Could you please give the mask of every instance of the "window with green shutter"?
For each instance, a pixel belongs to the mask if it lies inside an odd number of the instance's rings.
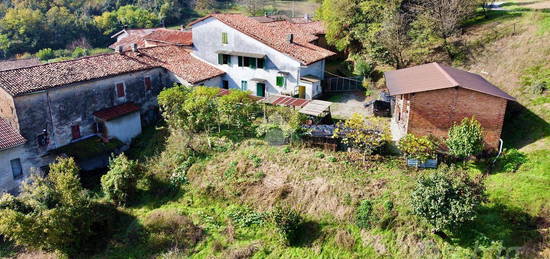
[[[248,82],[244,80],[242,81],[241,82],[241,90],[246,91],[248,90]]]
[[[249,60],[250,62],[250,66],[248,66],[252,69],[256,69],[257,65],[257,63],[256,65],[257,59],[255,58],[250,58]]]
[[[223,54],[218,54],[218,64],[222,65],[223,63]]]
[[[228,44],[228,33],[226,32],[222,32],[222,44]]]
[[[280,87],[284,87],[285,85],[285,78],[282,76],[277,76],[276,81],[276,85]]]

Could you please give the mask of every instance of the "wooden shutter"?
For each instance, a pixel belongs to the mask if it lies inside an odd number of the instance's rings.
[[[71,127],[72,137],[72,139],[77,139],[81,137],[81,134],[79,125],[75,125]]]
[[[222,32],[222,43],[224,44],[228,44],[228,36],[227,32]]]
[[[152,82],[150,77],[146,77],[144,78],[145,90],[151,90],[152,88]]]
[[[125,92],[124,85],[123,83],[119,83],[115,85],[117,86],[116,87],[117,97],[123,97],[125,96]]]
[[[218,54],[218,64],[222,65],[223,63],[223,54]]]

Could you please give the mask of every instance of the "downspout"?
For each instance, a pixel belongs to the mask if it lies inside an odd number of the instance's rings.
[[[53,118],[51,107],[51,100],[49,95],[49,91],[47,90],[46,89],[47,103],[48,107],[48,111],[52,128],[51,134],[52,136],[53,141],[52,142],[55,150],[56,147],[57,148],[55,140],[55,130]]]

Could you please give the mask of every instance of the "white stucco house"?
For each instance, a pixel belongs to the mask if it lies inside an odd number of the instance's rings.
[[[324,77],[325,59],[336,54],[317,45],[320,38],[324,33],[324,26],[319,22],[313,22],[306,18],[292,19],[283,16],[271,17],[249,17],[238,14],[212,14],[195,21],[190,24],[192,30],[193,45],[192,52],[193,56],[213,65],[226,73],[222,78],[222,87],[226,89],[234,88],[251,91],[254,95],[262,97],[270,95],[286,95],[297,96],[307,99],[313,99],[322,93],[321,81]]]

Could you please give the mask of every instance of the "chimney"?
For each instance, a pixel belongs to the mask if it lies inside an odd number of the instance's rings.
[[[132,43],[131,46],[133,52],[138,52],[138,44],[134,43]]]
[[[123,52],[123,48],[124,49],[122,45],[120,45],[116,47],[116,52],[120,54],[124,53]]]
[[[287,42],[290,43],[294,43],[294,34],[290,33],[292,34],[288,34],[287,37]]]
[[[304,16],[305,21],[308,22],[310,21],[310,18],[308,13],[305,13]]]

